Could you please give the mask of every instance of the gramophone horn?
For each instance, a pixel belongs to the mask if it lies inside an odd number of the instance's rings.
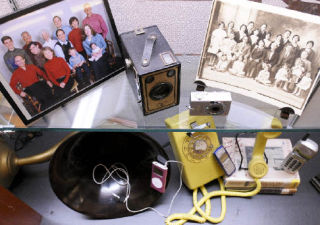
[[[131,188],[131,193],[128,201],[128,205],[131,210],[138,210],[152,205],[162,194],[150,188],[152,162],[156,160],[159,155],[168,160],[168,156],[157,142],[145,134],[141,133],[130,133],[118,132],[114,133],[92,132],[87,133],[79,133],[73,136],[62,144],[58,148],[50,162],[49,174],[51,185],[57,197],[69,207],[92,218],[114,218],[128,216],[132,214],[127,209],[124,203],[126,197],[127,185],[121,185],[112,179],[108,179],[105,183],[99,185],[94,182],[92,176],[93,168],[98,164],[102,164],[108,167],[117,163],[120,163],[126,167],[129,175]],[[104,177],[105,171],[101,170],[99,176]]]
[[[66,137],[58,143],[46,151],[42,153],[28,157],[24,158],[18,158],[15,153],[8,145],[5,140],[1,137],[0,138],[0,185],[4,186],[5,187],[9,187],[16,174],[21,166],[26,165],[40,163],[47,161],[51,158],[53,154],[61,143],[62,143],[75,133],[73,133],[67,136],[66,136]]]

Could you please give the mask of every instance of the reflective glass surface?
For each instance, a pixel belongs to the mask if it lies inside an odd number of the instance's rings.
[[[192,121],[196,117],[186,118],[187,113],[182,113],[190,109],[190,93],[196,90],[195,79],[200,59],[200,56],[179,56],[182,65],[180,93],[180,104],[176,106],[145,116],[143,115],[141,103],[138,103],[137,95],[130,86],[126,73],[124,72],[116,76],[84,94],[84,95],[53,111],[41,119],[29,125],[28,129],[52,129],[67,130],[71,129],[80,130],[100,130],[111,131],[109,130],[150,131],[156,130],[163,131],[181,131],[190,130]],[[263,102],[238,94],[232,93],[232,102],[229,114],[225,116],[213,116],[216,128],[204,128],[211,131],[259,131],[271,129],[271,122],[274,117],[279,118],[280,110],[273,106]],[[318,118],[318,108],[320,100],[319,91],[315,91],[315,93],[301,116],[290,115],[289,119],[280,119],[283,127],[282,130],[290,131],[313,130],[320,130],[320,122]],[[0,121],[4,130],[26,128],[6,102],[2,99],[1,114]],[[181,114],[184,116],[177,116],[177,120],[174,125],[168,128],[165,123],[165,119]],[[206,87],[205,91],[222,91]]]

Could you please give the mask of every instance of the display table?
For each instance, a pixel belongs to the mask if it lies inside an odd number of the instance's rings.
[[[309,182],[311,178],[320,172],[319,154],[307,163],[300,172],[301,179],[301,183],[296,194],[292,195],[276,195],[260,194],[251,198],[247,198],[227,197],[227,211],[225,219],[221,224],[226,225],[236,224],[241,225],[268,225],[301,224],[310,225],[316,224],[320,220],[319,209],[320,207],[319,194]],[[132,225],[151,224],[164,224],[165,219],[152,211],[148,211],[128,217],[106,220],[93,220],[79,213],[70,209],[59,200],[54,193],[50,185],[48,173],[49,162],[43,164],[26,166],[22,167],[17,177],[11,190],[15,195],[43,216],[42,225],[71,225],[75,224],[79,225],[104,224],[121,225],[128,224]],[[35,154],[40,152],[63,138],[68,133],[64,132],[44,132],[42,137],[37,138],[18,153],[21,157]],[[171,177],[167,191],[156,203],[154,207],[164,213],[166,213],[172,198],[178,187],[179,183],[179,173],[177,167],[173,164]],[[192,207],[192,193],[184,185],[172,208],[172,213],[187,213]],[[159,132],[148,133],[163,146],[168,142],[167,133]],[[286,133],[280,136],[280,138],[291,138],[293,144],[305,134],[298,132],[296,133]],[[217,216],[220,212],[220,200],[216,198],[213,202],[213,216]],[[218,183],[215,181],[205,186],[210,190],[218,189]],[[319,133],[310,133],[315,141],[319,143],[320,139]],[[219,135],[219,139],[225,136],[229,136],[233,137],[235,133],[223,133]],[[173,159],[171,147],[167,146],[165,149],[169,156]]]

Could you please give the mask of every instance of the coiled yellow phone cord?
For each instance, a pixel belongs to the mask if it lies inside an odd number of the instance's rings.
[[[200,223],[204,223],[208,221],[212,223],[220,223],[224,219],[226,212],[226,196],[241,197],[250,197],[255,195],[259,193],[261,189],[261,183],[259,179],[255,178],[256,186],[254,190],[247,192],[243,192],[225,191],[223,182],[221,178],[218,178],[219,183],[220,187],[220,191],[212,191],[209,194],[204,186],[200,187],[201,193],[202,191],[203,196],[199,201],[197,200],[198,188],[193,191],[193,201],[194,207],[187,213],[179,213],[173,214],[166,219],[165,223],[168,225],[181,225],[187,222],[187,221],[191,221]],[[210,199],[214,197],[218,197],[219,195],[221,198],[221,210],[220,217],[216,218],[210,216],[211,210],[211,204]],[[205,213],[200,207],[205,203],[206,204]],[[201,216],[195,215],[196,212]],[[172,222],[176,220],[179,221]]]

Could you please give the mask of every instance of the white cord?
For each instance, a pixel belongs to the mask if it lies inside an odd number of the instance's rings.
[[[170,204],[167,215],[166,217],[167,217],[171,214],[171,210],[175,199],[180,191],[182,187],[182,178],[183,164],[182,162],[173,160],[168,160],[165,164],[167,167],[168,163],[176,163],[180,165],[181,166],[180,168],[178,167],[180,171],[180,179],[179,183],[180,181],[179,187],[173,197]]]
[[[127,179],[122,177],[123,176],[119,175],[118,171],[120,171],[126,175],[127,173],[127,171],[125,167],[124,167],[125,169],[119,167],[115,167],[113,164],[110,168],[114,168],[110,173],[110,171],[106,166],[102,164],[99,164],[95,166],[93,170],[93,179],[96,184],[102,184],[106,182],[109,178],[111,178],[117,183],[120,185],[127,185]],[[95,171],[99,166],[103,167],[106,171],[106,173],[102,179],[100,180],[102,181],[97,181],[95,177]],[[121,179],[121,180],[125,182],[126,183],[122,183],[117,180],[113,175],[113,173],[117,173],[117,174]]]
[[[162,213],[154,208],[150,207],[148,207],[138,210],[133,210],[128,207],[128,201],[130,197],[131,185],[130,186],[129,174],[127,168],[121,163],[116,163],[114,164],[108,169],[105,165],[101,164],[97,164],[94,168],[92,174],[93,181],[97,184],[100,185],[106,182],[110,178],[114,180],[117,184],[122,185],[127,185],[126,196],[124,202],[127,210],[132,213],[137,213],[145,211],[149,209],[155,212],[159,215],[165,218],[167,218],[170,214],[174,201],[180,191],[182,187],[182,176],[183,164],[178,161],[170,160],[165,163],[166,167],[169,163],[177,163],[181,165],[180,172],[180,184],[178,189],[174,195],[172,199],[168,210],[167,215],[162,214]],[[95,174],[96,169],[101,166],[105,169],[106,173],[101,180],[102,181],[97,181]],[[120,179],[120,181],[116,179],[113,175],[115,172]],[[113,196],[119,199],[121,197],[114,193],[112,193]],[[124,178],[119,172],[122,172],[125,176]]]

